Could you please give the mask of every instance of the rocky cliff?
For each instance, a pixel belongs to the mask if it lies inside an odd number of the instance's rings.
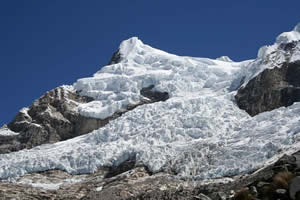
[[[286,107],[291,105],[295,102],[300,102],[300,60],[292,60],[291,62],[291,57],[295,54],[299,53],[299,41],[295,41],[290,43],[280,45],[279,48],[269,54],[267,58],[264,61],[265,63],[270,65],[272,67],[266,69],[249,81],[245,87],[241,87],[238,91],[235,97],[237,103],[240,108],[245,110],[252,116],[256,115],[262,112],[269,111],[284,106]],[[283,57],[283,59],[279,64],[277,59],[279,55]]]
[[[43,96],[35,101],[29,108],[22,109],[16,116],[14,120],[7,125],[8,128],[13,131],[20,134],[16,135],[6,136],[6,141],[1,137],[0,153],[6,153],[20,150],[26,148],[31,148],[43,144],[56,142],[65,140],[84,134],[88,133],[108,123],[108,120],[102,120],[90,118],[82,116],[74,109],[78,104],[92,101],[92,98],[78,95],[71,87],[59,87],[48,92]]]

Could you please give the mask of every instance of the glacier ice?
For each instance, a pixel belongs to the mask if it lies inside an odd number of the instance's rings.
[[[215,59],[217,60],[229,62],[234,62],[227,56],[222,56],[220,57]]]
[[[19,134],[20,133],[17,133],[13,131],[12,131],[5,126],[4,126],[0,128],[0,136],[15,136]]]
[[[276,38],[276,42],[277,44],[293,42],[294,41],[299,41],[300,39],[300,22],[299,24],[295,26],[295,27],[292,31],[288,32],[285,32],[281,34]]]
[[[230,60],[187,57],[170,54],[144,44],[137,37],[122,42],[120,48],[121,62],[105,66],[92,77],[80,79],[72,86],[81,94],[92,97],[96,100],[86,104],[78,105],[77,109],[82,115],[103,119],[110,116],[115,112],[124,110],[128,105],[137,104],[144,98],[139,92],[142,88],[154,85],[155,90],[169,93],[170,97],[167,101],[142,105],[114,120],[104,127],[82,136],[58,143],[39,146],[29,150],[0,155],[0,178],[12,180],[27,173],[55,169],[60,169],[75,174],[95,172],[99,167],[108,166],[116,166],[130,158],[135,157],[138,163],[148,166],[151,171],[155,172],[171,170],[180,176],[204,179],[223,177],[249,172],[261,167],[268,161],[272,160],[288,149],[298,150],[300,138],[300,103],[296,103],[290,107],[278,109],[251,117],[244,111],[239,109],[233,100],[237,88],[244,82],[244,84],[267,67],[261,62],[278,46],[263,47],[260,51],[257,59],[240,62],[234,62]]]

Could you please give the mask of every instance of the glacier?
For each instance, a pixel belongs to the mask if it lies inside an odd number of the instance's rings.
[[[71,86],[67,86],[77,91],[82,95],[93,97],[94,101],[79,105],[74,109],[84,116],[104,119],[119,111],[125,111],[128,105],[136,105],[146,98],[140,94],[141,89],[153,85],[155,91],[168,92],[170,98],[166,101],[142,105],[124,114],[103,127],[88,134],[65,141],[52,144],[42,145],[29,150],[0,155],[0,179],[14,180],[27,173],[56,169],[64,170],[72,174],[92,173],[101,167],[116,166],[129,159],[135,158],[138,164],[145,165],[153,172],[172,172],[182,178],[205,179],[221,178],[254,171],[273,161],[284,153],[300,150],[300,103],[295,103],[288,108],[283,107],[251,117],[243,110],[239,109],[234,100],[237,89],[244,86],[251,79],[271,65],[262,62],[269,58],[282,42],[298,40],[300,24],[292,32],[280,34],[274,45],[260,48],[257,59],[235,62],[227,57],[222,57],[218,59],[200,58],[174,55],[151,47],[135,37],[122,42],[119,49],[121,59],[119,63],[105,66],[92,77],[80,79]],[[297,60],[299,55],[295,55],[293,59]]]

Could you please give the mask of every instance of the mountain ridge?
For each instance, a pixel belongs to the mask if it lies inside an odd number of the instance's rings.
[[[10,141],[13,153],[0,155],[0,179],[15,181],[26,174],[50,170],[61,170],[73,175],[91,173],[108,168],[114,169],[126,162],[132,163],[119,172],[131,170],[135,167],[145,167],[150,174],[170,174],[182,179],[203,180],[219,179],[226,180],[230,177],[249,173],[270,166],[284,154],[292,154],[300,150],[299,114],[298,81],[292,76],[296,73],[285,73],[280,70],[299,69],[300,52],[299,43],[300,35],[300,23],[292,31],[281,34],[273,45],[260,48],[257,59],[239,62],[235,62],[226,57],[219,59],[197,58],[170,54],[146,45],[136,37],[123,41],[109,63],[91,77],[79,79],[73,86],[65,86],[51,91],[36,101],[30,108],[22,110],[8,127],[14,132],[10,133],[6,127],[0,129],[1,148],[7,150]],[[26,137],[36,140],[36,129],[42,125],[49,134],[57,133],[55,139],[44,142],[31,142],[29,146],[18,147]],[[82,133],[65,132],[65,129],[80,131],[81,124],[86,127]],[[290,93],[273,93],[279,89],[284,91],[289,88]],[[275,103],[271,104],[268,98],[270,94]],[[57,143],[38,146],[52,141]],[[289,98],[282,103],[282,96]],[[68,136],[63,140],[62,132]],[[267,104],[266,108],[257,106]],[[27,147],[34,149],[20,150]],[[268,80],[274,80],[271,85]],[[65,99],[65,94],[71,95]],[[274,79],[275,75],[281,78]],[[235,178],[229,178],[232,182]],[[36,128],[31,130],[32,125]]]

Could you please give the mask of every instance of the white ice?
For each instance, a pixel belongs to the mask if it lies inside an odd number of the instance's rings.
[[[248,65],[240,71],[240,76],[236,76],[239,77],[244,76],[244,81],[243,86],[245,86],[248,82],[250,80],[259,74],[266,69],[270,69],[282,66],[282,63],[287,62],[291,62],[289,63],[295,62],[300,60],[300,42],[296,43],[295,49],[292,55],[287,54],[287,52],[281,49],[281,45],[289,43],[296,41],[300,41],[300,22],[292,31],[283,33],[278,36],[274,44],[269,46],[264,46],[260,48],[258,52],[257,59],[254,60]]]
[[[5,126],[4,126],[0,128],[0,136],[15,136],[19,134],[20,133],[17,133],[13,131],[12,131]]]
[[[32,187],[41,188],[47,190],[57,190],[61,187],[60,186],[67,184],[77,183],[82,181],[81,179],[71,178],[64,179],[59,181],[52,181],[52,182],[46,179],[40,178],[42,179],[37,180],[33,180],[26,178],[22,178],[16,182],[19,184],[27,185],[31,185]]]
[[[220,57],[215,59],[218,60],[228,62],[234,62],[227,56],[222,56]]]
[[[276,42],[278,44],[285,43],[289,43],[295,41],[299,41],[300,39],[300,22],[293,30],[289,32],[285,32],[281,34],[277,37]]]

